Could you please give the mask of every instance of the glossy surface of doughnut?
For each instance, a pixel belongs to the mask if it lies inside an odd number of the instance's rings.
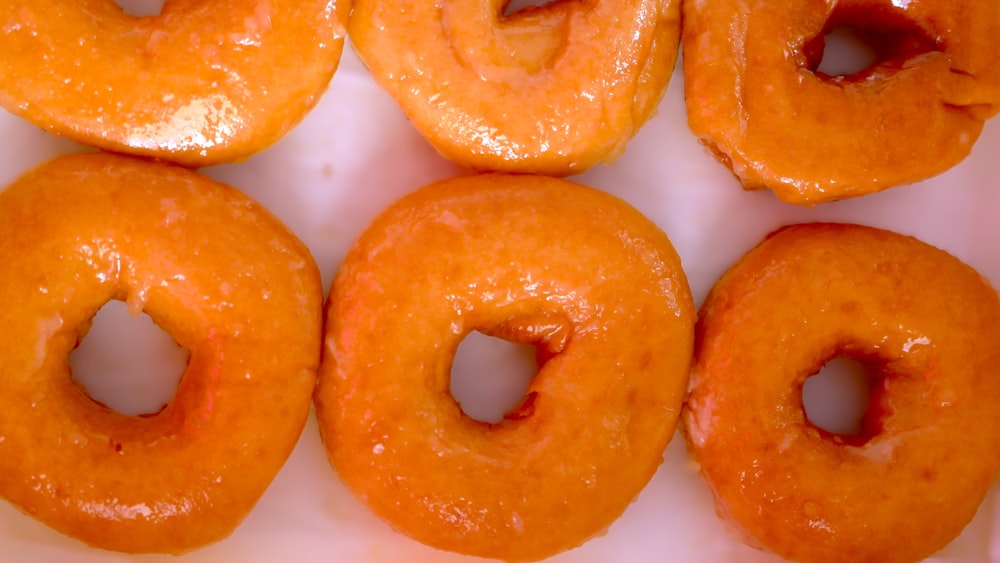
[[[1000,468],[1000,377],[1000,303],[997,294],[981,276],[953,256],[912,238],[882,230],[846,224],[809,224],[782,228],[748,253],[714,285],[702,309],[697,330],[695,363],[683,419],[689,447],[713,491],[719,513],[746,542],[800,562],[913,562],[928,556],[950,542],[971,519]],[[847,357],[865,363],[871,377],[871,398],[858,436],[825,433],[807,420],[802,401],[802,383],[834,357]]]
[[[273,144],[301,119],[323,94],[340,60],[349,6],[348,0],[166,0],[160,15],[139,18],[126,14],[113,0],[10,0],[0,6],[0,106],[56,134],[111,151],[152,157],[193,167],[241,160]]]
[[[547,177],[489,175],[438,182],[401,199],[380,216],[357,241],[340,267],[328,300],[325,352],[316,399],[320,428],[330,459],[348,488],[395,529],[435,548],[507,560],[536,560],[576,546],[607,528],[644,487],[662,461],[663,450],[673,434],[687,380],[693,339],[694,307],[680,262],[664,232],[630,206],[603,192]],[[466,416],[449,392],[451,362],[462,339],[473,330],[512,341],[536,346],[541,367],[530,384],[525,399],[498,424],[483,423]]]
[[[501,0],[418,0],[401,5],[377,0],[355,1],[350,24],[350,38],[379,85],[399,103],[416,128],[449,160],[479,170],[565,175],[580,172],[601,161],[615,157],[656,109],[669,80],[677,54],[680,29],[680,0],[559,0],[540,6],[530,6],[505,16],[508,3]]]
[[[237,191],[186,170],[108,155],[62,157],[29,173],[0,194],[0,300],[0,393],[6,405],[0,409],[0,496],[55,529],[99,548],[130,552],[183,552],[226,537],[254,506],[292,450],[307,419],[319,360],[322,295],[318,271],[307,248],[267,211]],[[121,415],[93,401],[71,378],[66,357],[84,336],[95,313],[112,298],[125,301],[134,313],[145,312],[191,354],[173,400],[157,414],[138,417]]]
[[[770,188],[785,202],[811,204],[861,195],[921,180],[945,171],[966,157],[979,135],[985,120],[1000,111],[1000,49],[988,48],[1000,34],[1000,1],[972,0],[967,2],[866,0],[799,0],[778,3],[759,0],[687,0],[684,5],[684,70],[689,127],[749,189]],[[856,28],[874,50],[878,63],[850,76],[829,76],[816,70],[823,55],[823,34],[843,26]]]

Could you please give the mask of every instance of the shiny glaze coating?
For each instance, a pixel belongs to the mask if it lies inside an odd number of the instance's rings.
[[[241,160],[271,145],[291,129],[320,98],[340,61],[349,7],[348,0],[227,0],[166,0],[160,15],[140,18],[128,15],[112,0],[8,0],[0,5],[0,106],[56,134],[111,151],[146,156],[193,167]]]
[[[809,563],[911,562],[923,559],[950,542],[971,519],[1000,468],[1000,301],[986,280],[953,256],[909,237],[872,228],[842,224],[808,224],[781,229],[744,256],[712,289],[700,313],[690,391],[683,417],[688,446],[715,494],[717,509],[745,541],[789,559]],[[801,395],[803,381],[837,355],[866,363],[873,382],[870,401],[859,436],[835,436],[807,422]]]
[[[557,176],[578,173],[603,160],[614,158],[655,110],[669,80],[677,54],[680,29],[680,0],[562,0],[504,15],[508,3],[503,0],[408,0],[403,2],[356,0],[349,26],[351,40],[378,84],[395,98],[414,125],[447,159],[478,170],[547,174]]]
[[[990,47],[1000,35],[1000,3],[995,0],[944,1],[936,0],[796,0],[784,3],[759,0],[685,0],[683,38],[687,111],[690,128],[749,189],[768,188],[784,201],[808,205],[866,194],[932,177],[965,159],[980,134],[984,121],[1000,111],[1000,50]],[[869,36],[880,63],[848,77],[833,77],[814,71],[823,55],[823,34],[841,26],[856,27]]]
[[[693,343],[694,308],[680,261],[665,234],[633,208],[606,193],[547,177],[489,175],[445,181],[423,188],[394,204],[358,239],[338,271],[328,300],[325,352],[316,399],[321,432],[332,463],[356,495],[397,530],[436,548],[507,560],[537,560],[578,545],[611,525],[652,477],[673,434],[687,380]],[[523,402],[495,426],[466,417],[449,391],[451,364],[460,341],[472,330],[537,347],[541,366]]]
[[[59,159],[30,172],[0,194],[0,300],[0,397],[0,495],[51,527],[96,547],[129,552],[183,552],[226,537],[253,507],[294,447],[308,416],[320,353],[322,290],[316,266],[306,247],[269,213],[238,191],[186,170],[108,155],[80,155]],[[137,417],[121,415],[93,401],[71,378],[66,357],[83,337],[95,312],[111,299],[124,300],[135,313],[145,312],[191,354],[174,399],[156,415]]]

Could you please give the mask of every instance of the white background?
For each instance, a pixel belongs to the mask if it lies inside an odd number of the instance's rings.
[[[686,127],[680,73],[676,73],[657,116],[646,125],[615,164],[598,166],[573,180],[615,193],[639,208],[667,232],[682,257],[697,304],[723,270],[776,226],[794,222],[829,220],[860,222],[909,234],[954,253],[1000,286],[1000,180],[1000,119],[990,122],[971,157],[955,169],[924,183],[810,209],[785,205],[766,192],[744,193],[729,173],[702,149]],[[216,167],[205,172],[248,193],[285,221],[311,247],[327,286],[349,243],[376,213],[394,199],[429,182],[460,172],[437,155],[409,125],[395,103],[379,90],[349,48],[328,93],[305,121],[279,144],[241,164]],[[257,507],[232,537],[183,557],[141,556],[136,561],[426,561],[465,561],[462,557],[426,548],[390,530],[347,493],[325,459],[314,422],[310,422],[294,454]],[[552,560],[565,562],[634,561],[728,562],[773,560],[730,540],[714,514],[710,497],[678,437],[667,450],[664,465],[630,509],[604,535]],[[0,561],[132,561],[128,556],[93,550],[50,530],[0,501]],[[0,111],[0,138],[4,148],[0,164],[0,187],[54,155],[82,149]],[[1000,513],[992,495],[966,533],[938,556],[937,561],[975,561],[1000,560]],[[110,348],[115,343],[112,329],[105,341]]]

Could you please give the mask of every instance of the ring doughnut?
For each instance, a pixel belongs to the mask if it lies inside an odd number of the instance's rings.
[[[690,129],[733,171],[747,189],[768,188],[786,202],[807,205],[858,196],[925,179],[947,170],[967,157],[986,120],[1000,111],[1000,50],[987,48],[1000,33],[1000,3],[993,0],[978,0],[962,3],[921,0],[839,0],[781,2],[716,0],[688,0],[684,6],[683,44],[687,109]],[[824,34],[842,26],[853,26],[869,39],[881,62],[850,76],[829,76],[816,70],[822,58]]]
[[[139,155],[196,167],[241,160],[275,143],[315,105],[331,79],[341,55],[349,5],[348,0],[228,0],[224,1],[166,0],[160,15],[139,18],[128,15],[112,0],[8,0],[0,9],[0,106],[53,133],[109,151]]]
[[[716,283],[703,305],[696,333],[695,363],[683,418],[688,444],[714,494],[718,512],[748,543],[798,562],[896,562],[921,560],[947,545],[973,517],[1000,467],[1000,377],[1000,298],[979,274],[949,254],[909,237],[873,228],[843,224],[806,224],[780,229],[745,256]],[[821,430],[806,420],[801,394],[804,380],[838,355],[862,361],[872,379],[869,404],[858,436],[841,436]]]
[[[510,0],[456,0],[411,2],[404,11],[391,3],[374,0],[355,0],[349,27],[351,41],[378,84],[398,102],[417,130],[447,159],[476,170],[562,175],[579,173],[599,162],[617,156],[654,111],[667,86],[677,55],[680,31],[680,0],[562,1],[522,9],[505,16]]]
[[[651,478],[672,435],[686,387],[693,335],[694,308],[680,261],[662,230],[625,203],[602,192],[549,177],[487,175],[439,182],[403,198],[378,217],[354,245],[338,270],[328,301],[325,349],[316,396],[318,423],[330,460],[347,486],[394,529],[438,549],[507,560],[537,560],[581,544],[616,519]],[[473,330],[538,348],[541,366],[521,404],[495,425],[467,417],[449,392],[450,366],[459,343]]]
[[[0,412],[0,496],[52,528],[96,547],[127,552],[183,552],[226,537],[252,508],[294,448],[308,416],[320,353],[322,293],[318,270],[306,247],[267,211],[237,191],[186,170],[105,154],[64,157],[30,172],[0,194],[0,294],[6,302],[0,313],[0,393],[5,403]],[[66,357],[84,336],[93,315],[110,299],[124,300],[135,314],[145,311],[191,355],[172,402],[157,414],[139,417],[121,415],[94,401],[71,379]]]

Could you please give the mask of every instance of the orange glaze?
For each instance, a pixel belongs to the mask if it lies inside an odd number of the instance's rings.
[[[547,177],[488,175],[437,182],[404,198],[386,210],[356,242],[339,269],[328,300],[325,351],[316,397],[318,420],[329,457],[341,477],[362,501],[399,531],[436,548],[506,560],[536,560],[573,547],[608,528],[651,478],[673,433],[687,379],[693,336],[694,307],[680,262],[665,234],[636,210],[603,192]],[[459,343],[473,330],[537,347],[541,366],[522,403],[496,425],[467,417],[449,391],[450,367]]]
[[[7,0],[0,5],[0,106],[51,132],[107,150],[146,156],[194,167],[241,160],[275,143],[316,104],[336,69],[341,54],[349,5],[348,0],[228,0],[224,1],[166,0],[160,16],[137,18],[124,13],[113,0]]]
[[[1000,49],[990,47],[1000,35],[1000,2],[989,0],[954,2],[926,0],[797,0],[786,2],[755,0],[685,0],[683,34],[686,99],[690,128],[749,189],[768,188],[784,201],[808,205],[866,194],[935,176],[966,158],[987,119],[1000,111]],[[829,76],[815,70],[823,55],[823,34],[842,26],[854,27],[867,37],[880,62],[862,72],[844,77]]]
[[[378,0],[356,0],[349,27],[352,42],[378,84],[398,102],[413,124],[445,157],[464,166],[482,170],[562,175],[580,173],[597,163],[617,156],[645,121],[652,115],[667,85],[676,58],[680,31],[680,0],[558,0],[539,7],[528,7],[505,16],[508,0],[420,0],[401,5]]]
[[[909,237],[867,227],[839,224],[811,224],[782,228],[744,256],[711,290],[700,313],[691,384],[683,419],[689,448],[714,492],[719,513],[749,543],[791,560],[821,563],[911,562],[923,559],[948,544],[973,517],[1000,467],[1000,323],[1000,300],[986,280],[951,255]],[[867,364],[872,380],[872,393],[860,436],[839,436],[823,431],[806,420],[801,393],[803,381],[829,360],[842,355]]]
[[[226,537],[252,508],[293,449],[309,413],[320,348],[322,294],[318,271],[307,248],[274,217],[238,191],[186,170],[108,155],[66,156],[29,173],[0,194],[0,300],[0,398],[0,496],[55,529],[97,547],[128,552],[183,552]],[[123,299],[136,314],[143,310],[191,354],[174,399],[156,415],[137,417],[121,415],[91,400],[71,378],[66,357],[84,336],[95,313],[110,299]]]

